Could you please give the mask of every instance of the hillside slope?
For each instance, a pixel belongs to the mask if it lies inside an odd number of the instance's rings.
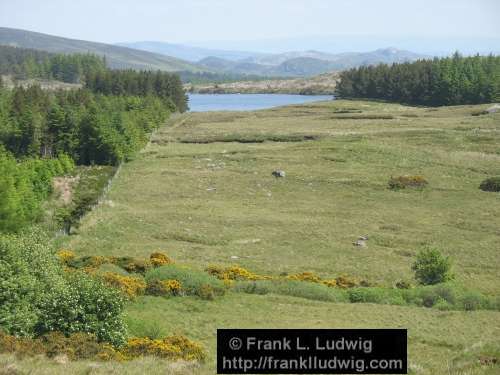
[[[0,27],[0,44],[41,50],[58,53],[91,53],[102,56],[106,56],[109,67],[121,69],[126,68],[171,71],[191,71],[196,72],[206,70],[188,62],[175,58],[155,53],[101,43],[72,39],[66,38],[24,30]]]
[[[104,202],[83,219],[77,234],[63,238],[61,248],[74,250],[78,255],[129,256],[145,259],[154,251],[165,251],[180,267],[201,272],[209,265],[231,266],[236,264],[258,274],[280,276],[310,271],[326,279],[341,275],[350,275],[391,291],[398,280],[412,280],[411,266],[417,252],[425,246],[434,246],[452,258],[457,283],[496,297],[500,291],[498,272],[498,195],[481,191],[477,185],[488,175],[498,175],[499,114],[470,116],[488,106],[459,106],[428,109],[381,103],[339,100],[253,112],[188,113],[174,118],[154,135],[150,144],[137,158],[123,166]],[[395,327],[408,329],[409,373],[422,375],[451,374],[489,375],[498,373],[498,364],[481,365],[481,358],[497,358],[500,311],[444,311],[437,307],[399,306],[397,299],[387,306],[374,299],[369,303],[339,303],[295,285],[294,289],[268,291],[232,289],[222,296],[207,301],[191,295],[167,298],[141,296],[127,305],[127,321],[131,335],[142,336],[146,332],[176,332],[203,343],[209,353],[206,363],[191,373],[210,374],[215,372],[216,329],[226,327],[253,328],[382,328]],[[389,190],[387,184],[388,178],[405,174],[423,174],[430,183],[425,189]],[[120,373],[144,373],[144,369],[127,362]],[[361,235],[368,236],[367,247],[353,247],[353,241]],[[277,168],[286,170],[286,178],[276,179],[270,173]],[[158,362],[156,369],[147,369],[150,374],[168,373]]]

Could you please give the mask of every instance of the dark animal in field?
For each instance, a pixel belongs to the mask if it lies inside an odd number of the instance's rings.
[[[276,170],[272,172],[272,176],[274,176],[276,178],[284,178],[286,175],[285,171],[281,170]]]

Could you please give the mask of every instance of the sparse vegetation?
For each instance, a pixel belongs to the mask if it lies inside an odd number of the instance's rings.
[[[408,188],[422,188],[428,185],[428,181],[424,177],[419,175],[414,176],[404,175],[406,176],[391,177],[388,184],[390,189],[396,190]]]

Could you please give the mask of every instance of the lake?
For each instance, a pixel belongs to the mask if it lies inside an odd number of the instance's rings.
[[[328,95],[296,95],[274,94],[189,94],[189,103],[190,111],[194,112],[209,111],[246,111],[270,108],[287,105],[308,103],[317,101],[332,100],[334,96]]]

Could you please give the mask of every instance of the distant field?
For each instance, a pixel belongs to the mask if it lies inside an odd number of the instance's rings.
[[[489,106],[462,106],[431,109],[361,101],[332,101],[314,104],[243,113],[219,112],[178,115],[152,137],[152,141],[134,161],[125,164],[114,181],[106,202],[84,218],[78,234],[68,237],[61,245],[83,255],[105,255],[146,257],[155,250],[164,251],[178,262],[201,270],[210,264],[230,265],[237,264],[256,272],[271,275],[312,271],[326,278],[349,274],[389,288],[398,280],[412,278],[410,267],[418,250],[425,246],[434,246],[453,259],[457,283],[493,296],[499,294],[500,194],[479,191],[479,183],[489,176],[500,175],[500,114],[471,115]],[[190,297],[167,299],[143,296],[129,306],[127,317],[132,334],[142,332],[148,323],[170,332],[179,332],[203,342],[209,350],[209,362],[193,373],[214,373],[215,329],[226,327],[409,327],[409,355],[412,374],[494,374],[498,367],[479,366],[479,358],[492,344],[497,352],[500,330],[500,311],[457,312],[415,307],[330,303],[276,295],[257,296],[232,292],[213,301],[204,301]],[[430,181],[426,189],[393,191],[387,188],[388,178],[405,174],[422,175]],[[369,236],[367,248],[354,247],[353,243],[361,235]],[[286,178],[276,179],[270,173],[276,169],[286,170]]]
[[[253,81],[245,81],[225,83],[195,84],[184,84],[186,90],[193,93],[210,94],[220,93],[221,94],[240,93],[244,94],[265,93],[294,94],[319,95],[330,95],[335,93],[335,89],[338,78],[338,73],[328,73],[316,76],[304,78],[286,79],[272,79]]]

